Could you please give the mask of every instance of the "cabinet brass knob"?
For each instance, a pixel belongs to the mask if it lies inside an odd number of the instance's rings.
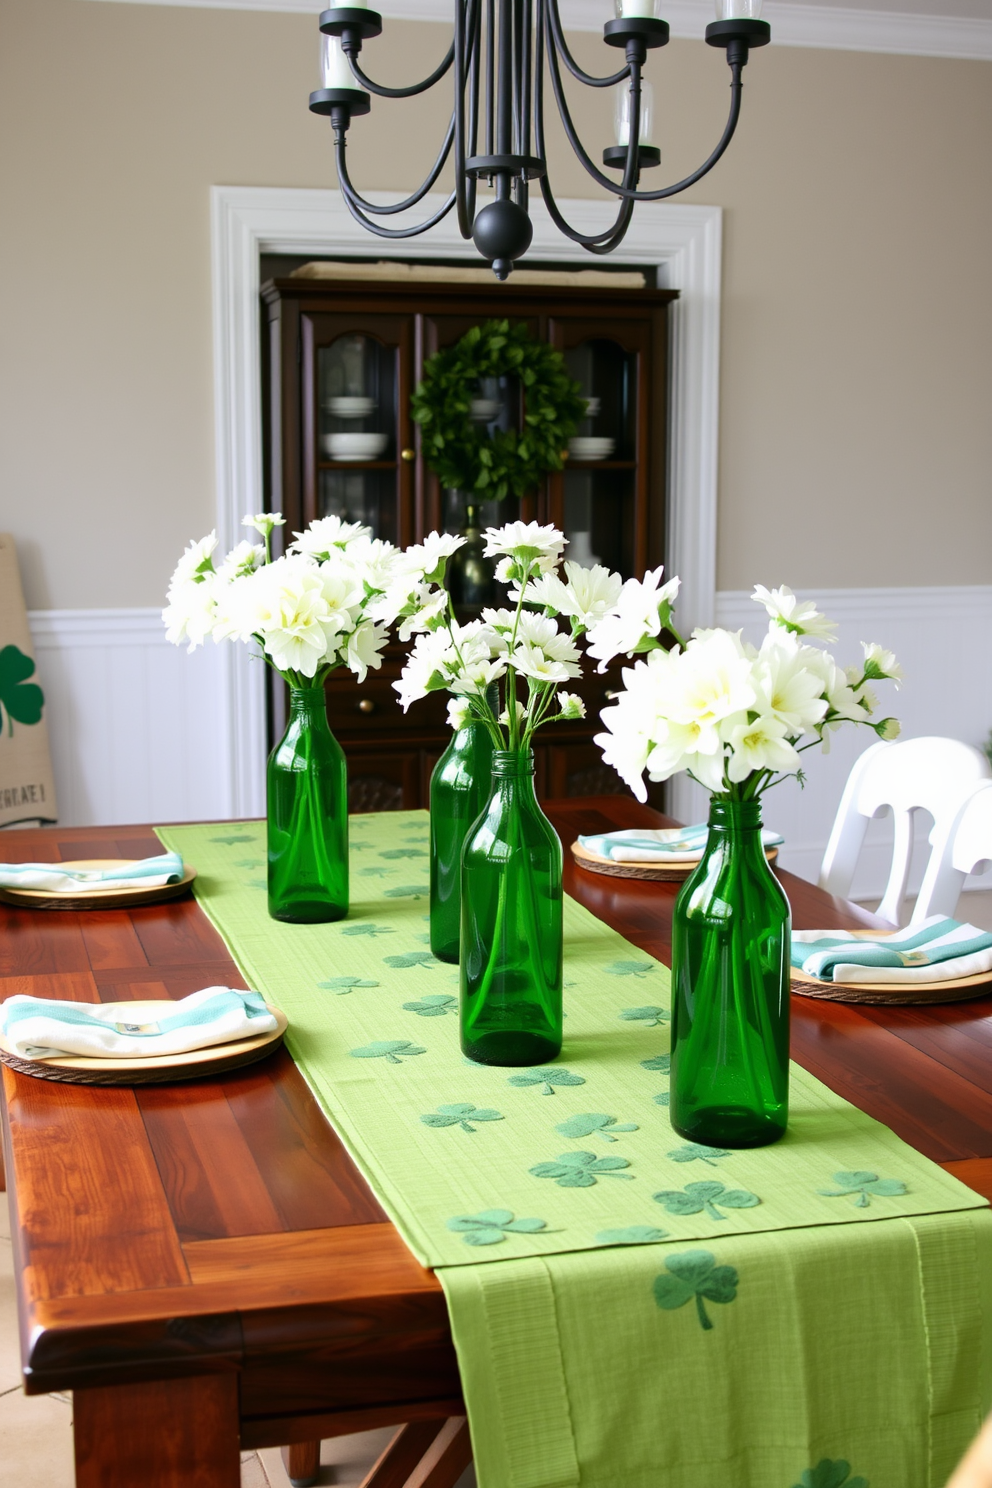
[[[364,714],[371,714],[375,709],[375,703],[372,699],[365,697],[360,700],[357,705],[359,711]]]
[[[401,459],[407,462],[415,460],[416,456],[415,448],[406,448],[401,451]]]

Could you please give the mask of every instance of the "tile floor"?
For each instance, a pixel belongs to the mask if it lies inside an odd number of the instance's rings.
[[[73,1488],[72,1403],[70,1395],[25,1396],[21,1388],[19,1347],[8,1212],[5,1195],[0,1194],[0,1461],[3,1465],[0,1480],[17,1488]],[[319,1483],[347,1488],[358,1486],[390,1437],[388,1429],[326,1441],[322,1447],[322,1462]],[[242,1488],[290,1488],[278,1448],[243,1454],[241,1470]],[[470,1467],[458,1483],[458,1488],[475,1488],[475,1475]]]

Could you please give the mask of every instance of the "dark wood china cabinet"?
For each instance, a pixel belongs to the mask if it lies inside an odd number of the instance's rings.
[[[589,402],[563,469],[524,501],[482,505],[482,527],[519,517],[557,524],[570,540],[565,555],[587,565],[599,561],[629,577],[664,561],[666,516],[667,316],[672,291],[605,287],[367,281],[293,276],[268,279],[262,290],[267,506],[285,513],[287,535],[319,516],[334,514],[369,525],[375,535],[405,546],[436,529],[460,531],[464,520],[461,494],[444,491],[424,462],[408,404],[426,357],[483,321],[505,316],[560,349]],[[402,713],[393,688],[407,648],[391,643],[382,665],[361,686],[342,668],[327,681],[330,725],[348,756],[352,811],[426,807],[431,770],[447,742],[446,695],[434,694]],[[535,750],[538,794],[548,799],[626,790],[593,743],[601,709],[619,682],[619,666],[575,684],[587,703],[586,721],[545,727]],[[519,417],[519,393],[514,387],[479,387],[478,418],[496,426]],[[271,695],[272,731],[280,728],[285,702],[276,688]]]

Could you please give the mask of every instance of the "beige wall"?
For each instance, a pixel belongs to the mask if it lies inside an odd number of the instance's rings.
[[[744,122],[726,161],[686,198],[726,208],[721,441],[719,587],[740,589],[759,579],[808,586],[992,583],[992,416],[992,208],[987,161],[992,132],[990,64],[770,48],[748,66]],[[55,0],[0,0],[0,367],[0,526],[17,536],[31,607],[156,605],[180,548],[213,524],[213,437],[208,192],[211,184],[333,185],[327,131],[305,109],[314,74],[316,25],[306,16]],[[726,103],[726,67],[705,46],[679,41],[653,61],[669,173],[692,169],[716,135]],[[442,121],[441,99],[377,107],[353,129],[354,176],[364,186],[409,187],[428,165]],[[444,49],[447,28],[392,22],[365,60],[385,82],[424,73]],[[585,98],[581,114],[589,142],[610,140],[609,97]],[[595,194],[578,166],[560,150],[555,185],[562,196]],[[603,47],[588,34],[574,44],[588,67],[600,67]]]

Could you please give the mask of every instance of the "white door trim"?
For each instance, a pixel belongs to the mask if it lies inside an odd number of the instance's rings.
[[[262,489],[259,261],[262,252],[329,254],[382,258],[389,248],[355,223],[338,191],[220,186],[212,188],[212,234],[218,537],[230,547],[242,535],[241,516],[261,509]],[[680,617],[689,626],[713,622],[715,583],[721,258],[721,210],[715,207],[659,203],[638,206],[625,241],[611,257],[613,262],[657,266],[660,285],[681,291],[672,308],[669,571],[681,575]],[[231,790],[237,816],[259,815],[264,811],[265,714],[262,667],[242,655],[227,670]],[[426,236],[402,242],[403,258],[457,256],[478,263],[476,249],[460,237],[452,214]],[[533,204],[534,240],[530,260],[563,260],[570,249],[538,202]],[[582,232],[600,232],[614,217],[611,201],[566,200],[559,204],[566,217]],[[427,197],[418,210],[426,216],[440,198]]]

